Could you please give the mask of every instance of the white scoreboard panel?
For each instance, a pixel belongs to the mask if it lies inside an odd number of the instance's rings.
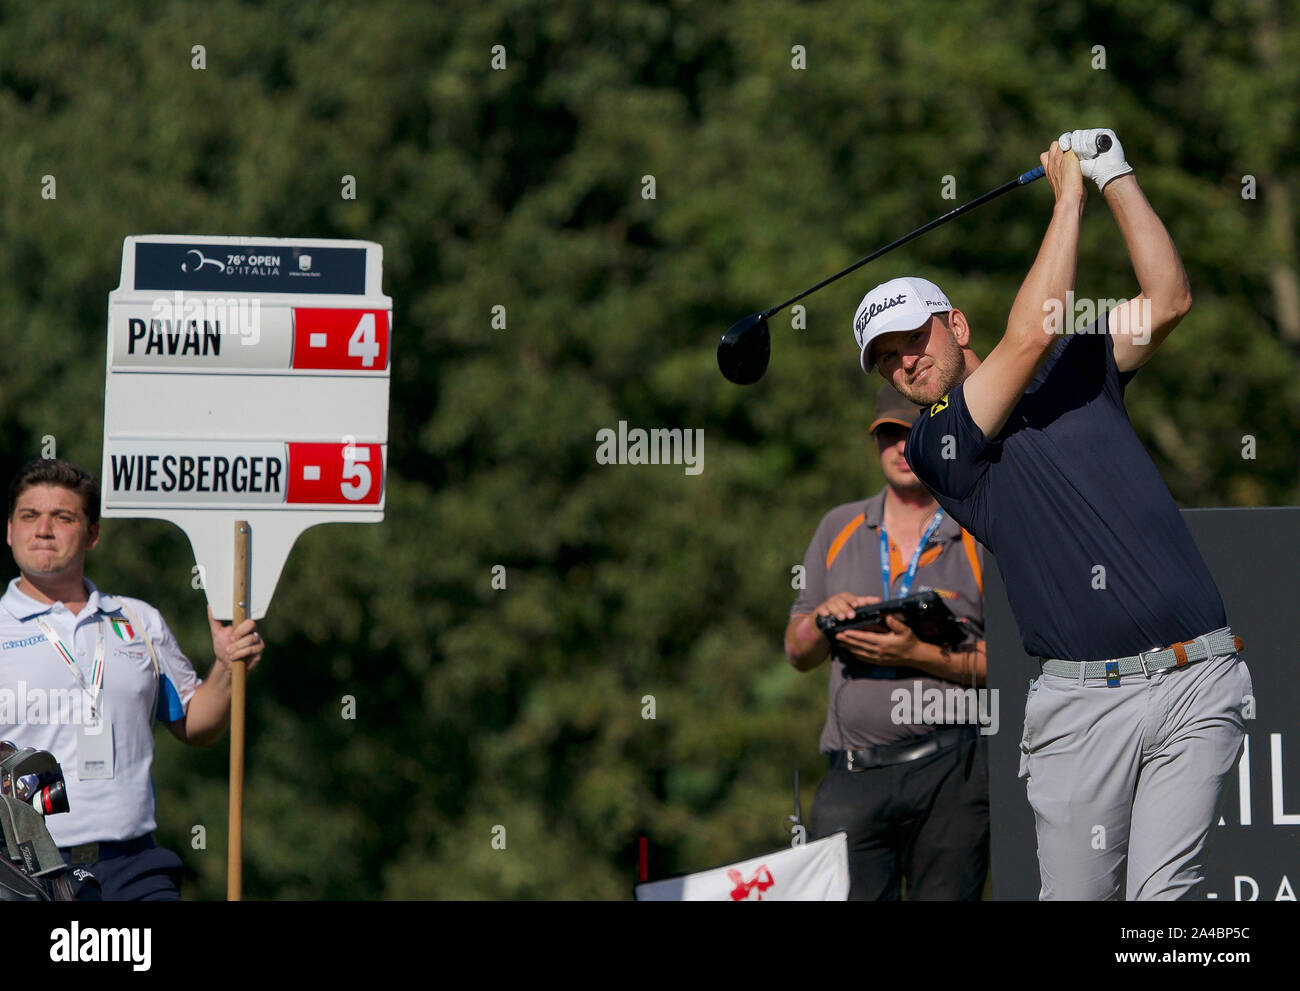
[[[185,530],[204,573],[208,599],[218,619],[232,618],[233,521],[246,518],[252,526],[251,617],[262,619],[293,541],[307,527],[326,522],[380,522],[384,511],[392,303],[382,292],[382,248],[373,242],[160,235],[125,238],[120,286],[109,297],[101,514],[105,517],[167,518]]]

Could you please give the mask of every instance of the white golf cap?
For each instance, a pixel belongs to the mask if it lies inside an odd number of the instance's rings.
[[[874,361],[869,365],[866,360],[868,349],[873,340],[884,334],[915,329],[928,321],[931,315],[953,309],[949,300],[940,288],[927,280],[914,277],[901,277],[886,282],[874,288],[864,297],[856,311],[853,325],[854,335],[860,349],[860,365],[868,375],[874,366]]]

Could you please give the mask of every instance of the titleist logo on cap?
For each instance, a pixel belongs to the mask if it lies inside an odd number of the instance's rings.
[[[873,303],[867,310],[860,314],[855,324],[855,330],[860,333],[875,316],[892,307],[906,302],[907,298],[906,292],[895,297],[889,298],[879,303]]]

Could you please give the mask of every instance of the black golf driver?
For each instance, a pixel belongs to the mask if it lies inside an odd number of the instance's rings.
[[[770,335],[767,322],[769,317],[897,247],[1012,189],[1029,184],[1045,175],[1042,165],[962,205],[857,261],[851,265],[787,300],[762,312],[751,314],[731,326],[722,337],[717,350],[718,365],[724,376],[734,384],[745,385],[756,383],[766,371],[770,357]],[[1099,154],[1109,150],[1111,143],[1109,136],[1103,134],[1096,139]]]

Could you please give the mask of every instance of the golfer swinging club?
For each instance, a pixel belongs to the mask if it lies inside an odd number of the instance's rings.
[[[1040,250],[1012,305],[1005,333],[983,362],[970,350],[971,326],[937,286],[920,279],[895,279],[866,294],[853,324],[864,371],[874,368],[922,410],[904,449],[908,462],[945,510],[996,555],[1026,651],[1043,667],[1027,698],[1020,770],[1036,820],[1042,899],[1170,899],[1192,897],[1204,876],[1207,844],[1226,776],[1241,752],[1251,680],[1227,621],[1220,594],[1159,474],[1127,418],[1124,388],[1188,311],[1192,300],[1181,260],[1165,228],[1145,198],[1112,130],[1077,130],[1064,135],[1039,157],[1057,198]],[[1072,335],[1067,295],[1073,288],[1086,178],[1095,181],[1118,224],[1141,292]],[[1097,153],[1098,137],[1110,137],[1110,149]]]

